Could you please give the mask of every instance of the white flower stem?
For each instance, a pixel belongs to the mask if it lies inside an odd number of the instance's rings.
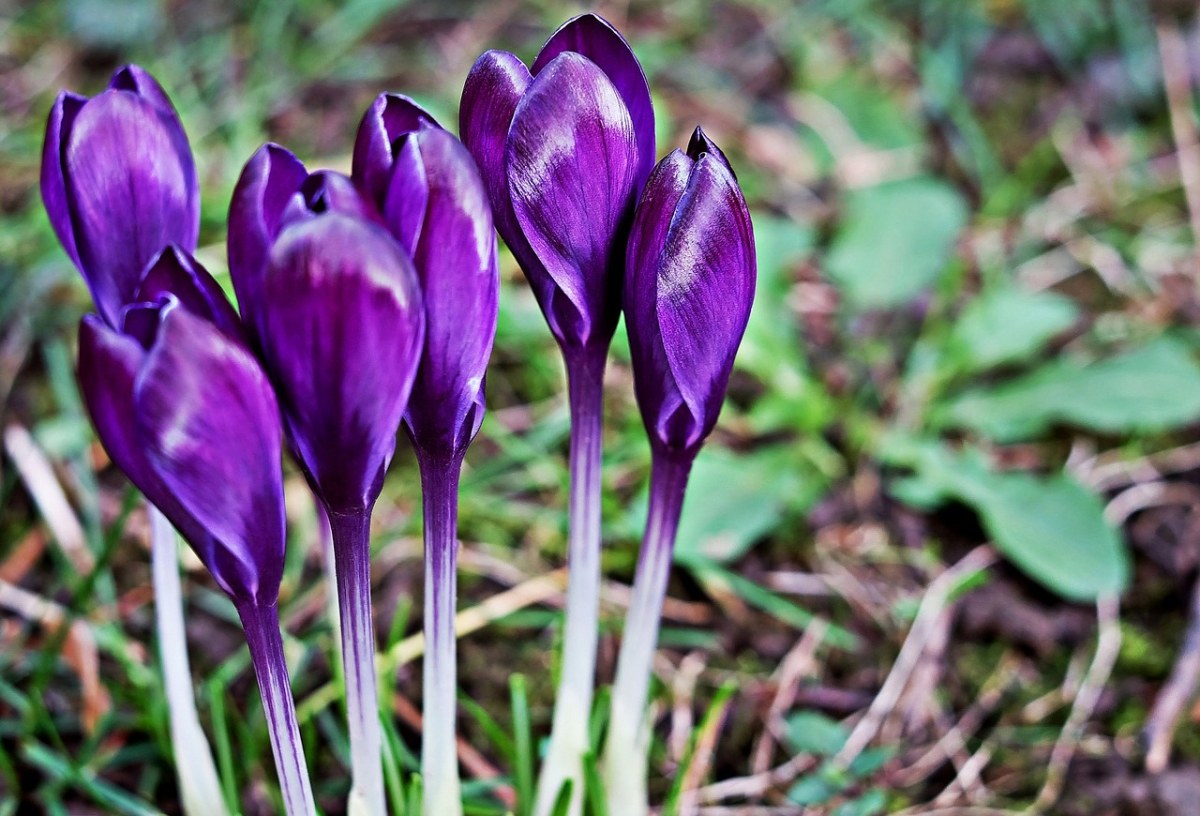
[[[315,816],[316,812],[302,744],[300,739],[283,647],[277,607],[246,602],[236,605],[242,622],[262,701],[286,812],[290,816]]]
[[[382,744],[375,665],[375,641],[370,592],[370,508],[360,511],[346,514],[330,512],[329,517],[334,549],[346,694],[352,778],[351,803],[369,816],[386,815],[381,755]]]
[[[176,534],[169,521],[152,505],[148,504],[151,538],[152,579],[154,588],[154,604],[159,650],[168,705],[170,733],[183,809],[187,816],[227,816],[228,812],[221,790],[211,748],[199,721],[188,657]]]
[[[569,576],[565,612],[561,677],[556,696],[550,740],[538,784],[535,816],[550,816],[561,787],[570,780],[572,789],[568,816],[581,816],[583,799],[583,756],[590,750],[588,722],[592,706],[599,620],[601,470],[604,353],[586,352],[566,357],[571,420],[568,555]]]
[[[423,668],[423,706],[421,763],[423,790],[422,816],[461,816],[462,810],[456,739],[456,694],[457,686],[455,629],[457,553],[457,505],[461,458],[457,456],[441,457],[418,453],[424,505],[425,569],[424,632],[426,647]]]
[[[691,458],[676,459],[656,452],[653,457],[648,519],[635,576],[632,599],[626,619],[611,703],[611,712],[603,763],[608,812],[625,816],[644,816],[648,813],[647,765],[650,731],[645,715],[653,657],[655,652],[679,519],[691,463]]]

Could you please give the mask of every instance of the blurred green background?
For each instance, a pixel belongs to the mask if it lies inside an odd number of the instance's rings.
[[[574,13],[593,9],[620,26],[644,64],[655,98],[661,156],[699,124],[728,152],[754,210],[760,269],[757,302],[720,424],[693,474],[663,635],[652,792],[681,814],[723,805],[732,813],[872,814],[967,804],[1068,814],[1183,813],[1200,795],[1200,737],[1190,716],[1175,734],[1149,713],[1183,640],[1200,546],[1200,334],[1200,149],[1195,138],[1200,36],[1194,2],[1160,0],[847,0],[633,3],[292,1],[243,3],[80,0],[0,5],[0,409],[5,427],[0,503],[0,813],[179,813],[154,643],[145,521],[130,490],[95,443],[73,383],[74,336],[88,293],[51,233],[36,190],[45,116],[59,88],[94,94],[125,61],[148,67],[172,95],[192,142],[203,184],[202,261],[224,276],[224,214],[241,165],[264,140],[281,142],[312,166],[346,167],[358,118],[379,91],[405,91],[454,127],[462,78],[483,49],[508,48],[529,62],[549,32]],[[462,602],[480,628],[460,640],[465,775],[472,813],[504,813],[516,760],[508,676],[526,675],[535,738],[546,735],[561,594],[538,580],[564,561],[567,416],[559,357],[521,275],[506,254],[499,337],[488,381],[490,415],[469,459],[462,500]],[[193,562],[185,584],[197,693],[229,799],[247,813],[275,812],[271,756],[232,608]],[[299,475],[289,471],[292,548],[280,606],[319,804],[338,813],[349,781],[341,710],[327,690],[332,649],[311,508]],[[420,628],[419,484],[403,441],[376,518],[376,625],[395,671],[389,747],[402,780],[415,769],[420,667],[405,639]],[[644,514],[648,450],[633,399],[622,329],[607,379],[604,529],[608,577],[600,671],[607,682]],[[878,692],[907,636],[919,659],[865,752],[846,770],[829,763]],[[1176,757],[1169,775],[1145,776],[1143,752],[1165,744]],[[948,589],[932,581],[973,552]]]

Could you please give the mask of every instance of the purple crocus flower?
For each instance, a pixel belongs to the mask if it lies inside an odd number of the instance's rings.
[[[280,456],[282,435],[278,405],[267,377],[242,339],[236,316],[211,277],[182,250],[170,248],[150,265],[134,302],[121,309],[115,328],[91,314],[81,323],[78,377],[84,401],[103,444],[116,464],[186,538],[221,588],[231,597],[242,621],[267,715],[275,758],[288,813],[309,815],[315,812],[290,692],[276,608],[284,558],[285,526]]]
[[[384,804],[370,595],[369,536],[371,512],[382,486],[420,358],[426,320],[417,278],[408,256],[381,224],[374,206],[358,192],[349,178],[332,172],[309,173],[290,152],[269,144],[259,150],[244,168],[231,204],[228,248],[231,274],[246,323],[280,397],[290,447],[327,512],[332,530],[341,617],[354,781],[351,797],[371,813],[384,813]]]
[[[647,79],[627,42],[609,23],[589,13],[567,22],[549,39],[529,69],[514,54],[492,50],[478,58],[465,83],[460,113],[462,139],[478,162],[491,201],[497,228],[525,273],[566,361],[571,419],[571,487],[568,553],[570,575],[566,606],[562,670],[548,751],[534,810],[540,816],[550,813],[564,783],[572,782],[570,815],[582,812],[582,758],[590,745],[586,726],[592,704],[597,640],[600,569],[600,471],[603,373],[609,345],[619,317],[626,241],[636,198],[655,161],[654,118]]]
[[[196,247],[199,225],[199,195],[195,169],[185,132],[165,92],[149,74],[133,64],[116,71],[107,89],[91,99],[64,90],[56,99],[47,124],[41,171],[42,197],[52,225],[66,251],[87,282],[101,316],[110,325],[116,325],[122,307],[133,300],[145,267],[166,245],[174,243],[190,253]]]
[[[649,518],[640,554],[614,687],[604,766],[609,812],[638,816],[646,813],[646,753],[650,737],[643,725],[650,671],[684,494],[692,462],[717,421],[736,353],[746,327],[754,294],[756,267],[753,233],[749,212],[733,171],[720,149],[697,127],[686,152],[675,150],[654,169],[639,202],[628,247],[625,309],[637,399],[651,443],[652,459]]]
[[[497,228],[526,274],[553,333],[564,349],[607,349],[620,309],[620,290],[625,238],[636,197],[654,164],[654,117],[647,80],[629,45],[609,22],[587,13],[566,23],[546,42],[530,68],[509,52],[488,51],[477,60],[465,82],[460,113],[462,139],[478,162],[493,206]]]
[[[486,191],[470,154],[456,138],[438,126],[433,117],[407,98],[391,94],[379,96],[363,118],[355,145],[353,176],[360,188],[376,202],[387,227],[411,256],[423,292],[426,317],[425,346],[404,421],[420,465],[424,498],[426,586],[424,627],[427,647],[424,665],[424,722],[421,765],[425,813],[452,816],[462,813],[455,738],[456,672],[454,627],[457,547],[457,492],[463,457],[484,416],[484,377],[496,329],[499,281],[493,225]]]

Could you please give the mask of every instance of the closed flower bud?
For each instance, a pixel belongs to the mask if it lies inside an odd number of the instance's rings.
[[[622,36],[606,22],[591,14],[572,19],[550,38],[529,70],[514,54],[492,50],[479,57],[466,80],[460,114],[460,130],[483,175],[499,231],[528,278],[554,336],[565,349],[606,349],[619,316],[624,249],[633,205],[654,161],[654,120],[648,85],[639,63]]]
[[[244,317],[279,394],[292,448],[316,492],[332,513],[367,511],[378,496],[419,361],[425,322],[419,288],[411,261],[381,225],[374,205],[359,194],[349,178],[328,171],[309,174],[293,155],[274,144],[261,148],[245,167],[231,203],[229,251],[231,274]]]
[[[697,128],[687,152],[676,150],[661,161],[651,175],[637,208],[628,248],[624,302],[637,398],[652,443],[660,452],[694,454],[715,424],[724,398],[735,355],[748,321],[757,274],[751,218],[733,172],[721,151]]]
[[[199,226],[199,194],[195,169],[185,132],[165,92],[150,75],[135,65],[119,69],[106,90],[91,99],[65,91],[58,96],[49,117],[43,151],[41,185],[43,201],[56,234],[88,284],[101,317],[110,325],[116,325],[122,306],[133,301],[145,266],[168,244],[176,244],[189,253],[196,248]]]
[[[111,458],[182,533],[223,590],[237,602],[267,605],[276,603],[284,558],[284,511],[281,468],[281,429],[278,405],[266,376],[246,345],[184,304],[205,302],[206,294],[193,288],[179,297],[169,294],[152,301],[125,306],[115,330],[94,315],[85,316],[81,326],[78,376],[86,407]],[[176,263],[166,254],[158,263],[165,269]],[[197,277],[207,279],[207,273],[192,265]],[[184,292],[186,285],[177,280],[173,291]]]
[[[375,200],[387,228],[411,256],[423,294],[426,318],[425,346],[404,423],[418,451],[439,456],[461,456],[479,429],[484,413],[484,378],[493,343],[497,318],[499,280],[491,210],[474,161],[460,142],[411,101],[396,95],[381,95],[369,109],[359,129],[353,174],[357,184]]]

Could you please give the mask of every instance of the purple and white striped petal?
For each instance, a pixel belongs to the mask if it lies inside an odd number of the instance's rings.
[[[590,60],[569,51],[556,57],[535,77],[516,109],[507,146],[507,174],[516,222],[555,287],[551,299],[540,303],[562,343],[580,347],[607,345],[617,321],[624,261],[622,249],[636,197],[637,145],[628,112],[611,81]]]
[[[497,318],[499,281],[494,233],[487,196],[471,156],[459,141],[442,129],[426,128],[407,137],[390,184],[385,220],[410,253],[423,293],[427,323],[422,359],[404,421],[417,448],[440,454],[461,454],[477,432],[483,417],[483,381],[494,338]],[[421,213],[412,213],[412,202],[421,202],[425,207]]]
[[[271,250],[270,267],[264,283],[259,341],[264,360],[279,392],[295,453],[330,512],[361,512],[373,504],[394,449],[395,437],[418,364],[424,333],[424,308],[410,259],[381,227],[334,211],[286,227]]]
[[[654,166],[656,154],[654,113],[648,81],[639,62],[625,38],[608,22],[595,14],[587,13],[574,18],[563,25],[550,37],[539,53],[530,70],[535,76],[557,56],[565,52],[574,52],[589,58],[608,76],[626,105],[636,135],[639,158],[636,185],[640,191]]]
[[[363,117],[358,130],[354,147],[351,177],[355,183],[372,201],[379,203],[384,199],[390,178],[396,144],[403,136],[427,126],[441,127],[431,114],[407,96],[396,94],[381,94],[374,101]]]

